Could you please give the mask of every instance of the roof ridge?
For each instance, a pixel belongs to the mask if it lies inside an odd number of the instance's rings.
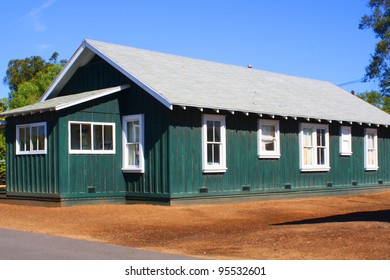
[[[335,85],[329,81],[312,78],[298,76],[270,71],[262,69],[252,68],[245,66],[238,65],[234,64],[217,61],[212,61],[200,58],[186,56],[182,55],[178,55],[166,52],[157,51],[120,44],[106,42],[97,40],[89,39],[85,39],[86,43],[91,43],[96,47],[95,43],[107,45],[117,47],[121,47],[138,51],[147,52],[151,54],[157,54],[162,55],[173,58],[177,58],[187,60],[195,61],[208,64],[212,64],[221,65],[226,67],[230,67],[237,68],[241,70],[245,70],[259,72],[266,74],[270,74],[282,77],[287,77],[299,79],[310,80],[317,82],[321,82],[328,83]]]

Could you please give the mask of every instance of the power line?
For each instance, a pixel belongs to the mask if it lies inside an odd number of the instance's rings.
[[[348,85],[362,82],[362,81],[360,78],[359,80],[355,80],[339,84],[337,86],[341,87],[344,86]]]

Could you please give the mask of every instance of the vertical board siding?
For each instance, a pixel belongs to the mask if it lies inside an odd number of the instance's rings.
[[[99,57],[95,56],[93,60],[84,66],[80,67],[64,87],[58,96],[62,96],[80,92],[93,90],[111,87],[125,84],[129,82],[127,78]]]
[[[378,128],[379,171],[364,171],[364,126],[353,124],[352,129],[352,146],[353,154],[349,156],[339,156],[340,124],[334,122],[329,124],[330,144],[330,172],[301,172],[299,168],[299,121],[288,119],[280,118],[280,141],[281,157],[277,159],[258,159],[257,154],[257,116],[238,113],[234,114],[226,113],[226,145],[227,169],[226,173],[216,174],[202,173],[201,120],[202,112],[196,109],[190,108],[184,110],[180,107],[175,107],[169,132],[170,138],[170,171],[171,191],[174,197],[187,196],[204,196],[216,194],[242,194],[242,186],[249,186],[251,192],[270,193],[305,190],[318,190],[330,188],[357,188],[351,184],[353,180],[358,182],[357,187],[363,187],[378,186],[378,179],[383,180],[383,184],[390,184],[389,167],[390,134],[389,129],[382,127]],[[199,188],[207,188],[208,194],[201,193]],[[214,114],[216,112],[205,110],[205,114]],[[286,184],[291,185],[291,189],[285,189]]]
[[[55,195],[59,194],[59,172],[57,159],[58,155],[57,145],[58,139],[58,130],[55,124],[57,118],[54,113],[39,114],[29,115],[7,119],[7,174],[6,178],[7,192],[10,194],[15,193],[19,194],[23,193],[27,194],[33,194],[37,196]],[[22,124],[36,123],[39,122],[46,122],[47,146],[47,154],[31,155],[16,155],[16,126]]]
[[[68,197],[94,197],[127,196],[142,196],[146,195],[156,197],[169,194],[168,159],[168,125],[170,117],[170,111],[111,66],[96,56],[91,62],[78,70],[59,95],[65,95],[76,92],[85,91],[125,84],[131,84],[129,89],[64,110],[59,121],[61,129],[61,161],[63,166],[61,180],[63,184],[62,194]],[[68,121],[105,122],[115,122],[115,129],[116,151],[114,155],[82,154],[77,155],[68,153]],[[145,170],[142,174],[122,172],[122,115],[144,114],[145,128],[145,141],[144,146]],[[95,188],[95,193],[88,193],[88,186]]]
[[[121,192],[125,190],[119,186],[120,182],[120,172],[116,169],[117,162],[121,163],[121,155],[118,151],[118,145],[121,146],[121,138],[117,131],[121,132],[121,125],[115,97],[110,97],[77,106],[71,110],[65,111],[61,117],[59,123],[63,137],[61,137],[61,155],[63,172],[61,179],[63,183],[62,193],[66,196],[89,196],[91,197],[116,195]],[[115,142],[116,154],[69,154],[69,137],[68,133],[69,127],[69,121],[104,122],[115,123]],[[88,187],[94,188],[94,193],[88,193]]]

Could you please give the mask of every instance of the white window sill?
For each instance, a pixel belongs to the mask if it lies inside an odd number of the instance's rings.
[[[226,167],[213,167],[215,168],[208,167],[210,168],[205,168],[201,171],[203,171],[203,173],[224,173],[228,170],[227,169]]]
[[[115,154],[115,150],[71,150],[70,149],[69,154],[80,155],[86,154],[97,155],[104,155]]]
[[[279,159],[281,156],[281,154],[261,154],[257,156],[259,157],[257,158],[262,159]]]
[[[301,170],[299,171],[304,172],[328,172],[330,169],[330,167],[304,167],[299,169]]]
[[[351,156],[352,154],[352,152],[344,152],[339,154],[341,155],[339,156]]]
[[[122,172],[125,173],[144,173],[144,170],[141,168],[122,168]]]
[[[365,171],[376,171],[380,168],[377,166],[372,166],[368,167],[365,167]]]
[[[16,155],[43,155],[48,153],[45,151],[32,151],[22,152],[18,151],[17,153],[16,151]]]

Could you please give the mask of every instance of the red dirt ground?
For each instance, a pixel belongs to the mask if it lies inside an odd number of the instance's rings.
[[[138,205],[109,205],[79,206],[64,208],[55,208],[20,205],[11,205],[0,203],[0,227],[29,231],[103,242],[108,243],[213,259],[381,259],[390,259],[390,191],[375,194],[335,197],[266,201],[212,205],[172,206]]]

